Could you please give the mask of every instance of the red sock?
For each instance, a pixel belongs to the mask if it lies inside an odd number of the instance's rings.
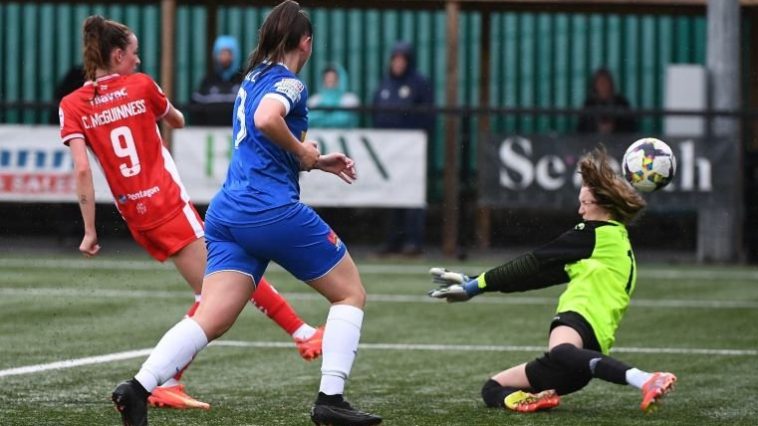
[[[186,313],[186,316],[190,318],[194,316],[195,313],[199,306],[200,302],[201,301],[195,301],[191,307],[190,307]]]
[[[263,276],[252,296],[251,301],[258,309],[274,321],[291,336],[304,322],[298,315],[291,306],[267,281]]]

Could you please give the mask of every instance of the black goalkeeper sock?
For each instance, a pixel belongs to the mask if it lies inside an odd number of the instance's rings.
[[[626,371],[630,369],[631,367],[621,361],[603,355],[598,361],[590,361],[591,367],[594,365],[593,372],[593,376],[609,382],[624,385],[628,384],[626,377]]]
[[[483,400],[488,407],[495,408],[499,407],[504,408],[505,407],[504,400],[506,396],[521,389],[510,387],[505,387],[501,385],[496,381],[490,378],[484,385],[481,391],[481,393]]]
[[[620,361],[602,354],[602,353],[585,349],[578,348],[568,343],[555,346],[549,353],[551,359],[569,369],[573,371],[581,372],[606,381],[618,384],[627,385],[625,372],[631,367]]]

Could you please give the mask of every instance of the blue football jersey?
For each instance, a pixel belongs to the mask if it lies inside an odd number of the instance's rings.
[[[217,220],[232,224],[255,224],[270,221],[283,211],[285,206],[291,206],[299,202],[299,185],[298,180],[300,168],[297,158],[266,137],[254,125],[254,114],[263,98],[272,98],[284,103],[287,113],[284,119],[291,133],[302,142],[305,138],[308,126],[307,107],[308,92],[303,82],[282,64],[261,64],[250,72],[244,79],[238,92],[234,107],[233,138],[234,148],[225,183],[213,199],[206,214]]]

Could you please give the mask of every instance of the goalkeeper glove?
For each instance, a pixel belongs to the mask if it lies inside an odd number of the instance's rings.
[[[445,299],[449,302],[459,302],[466,301],[481,293],[482,289],[479,286],[477,281],[462,273],[450,271],[443,268],[431,268],[429,272],[432,277],[434,282],[441,285],[439,288],[431,290],[428,295],[434,298]]]

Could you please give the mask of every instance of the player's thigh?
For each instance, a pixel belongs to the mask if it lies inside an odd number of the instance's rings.
[[[347,252],[340,262],[324,276],[307,282],[310,286],[323,295],[332,303],[342,303],[351,305],[363,309],[366,297],[365,290],[362,284],[358,270],[351,256]]]
[[[551,349],[558,345],[568,343],[579,348],[583,348],[583,340],[579,332],[569,326],[561,325],[552,329],[549,336],[549,341],[548,348]]]
[[[201,302],[193,318],[202,328],[210,340],[214,339],[220,336],[232,326],[239,314],[246,305],[254,290],[253,280],[249,275],[235,271],[222,271],[206,276],[203,282]]]
[[[526,374],[526,363],[524,363],[510,368],[492,376],[492,380],[496,381],[502,386],[520,389],[530,389],[530,384]]]
[[[207,254],[204,236],[191,242],[170,258],[173,262],[176,268],[193,289],[195,293],[199,293],[202,287],[202,283],[205,272]]]

